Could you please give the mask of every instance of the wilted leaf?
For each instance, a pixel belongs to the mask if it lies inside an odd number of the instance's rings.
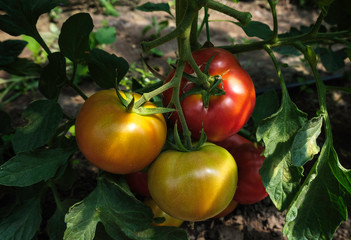
[[[258,127],[256,135],[259,142],[262,138],[265,144],[265,150],[264,154],[266,158],[260,170],[263,183],[273,202],[279,210],[283,210],[287,208],[298,190],[302,175],[302,168],[298,167],[292,165],[291,156],[291,149],[294,138],[297,132],[303,125],[306,120],[306,114],[300,111],[292,101],[287,94],[283,94],[282,104],[278,112],[263,120]]]
[[[346,204],[343,199],[343,191],[341,190],[341,186],[333,174],[327,162],[336,162],[334,151],[332,147],[329,143],[325,143],[322,149],[316,166],[309,175],[289,209],[286,215],[286,222],[283,231],[289,240],[312,239],[331,239],[335,231],[341,222],[347,220],[347,211]]]
[[[293,142],[292,149],[292,164],[299,167],[302,166],[307,162],[312,160],[313,156],[318,153],[320,149],[316,142],[317,139],[321,132],[321,128],[323,122],[321,117],[316,117],[307,122],[297,133]]]

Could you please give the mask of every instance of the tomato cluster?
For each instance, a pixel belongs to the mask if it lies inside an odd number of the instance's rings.
[[[208,76],[213,77],[221,78],[223,82],[218,86],[226,93],[223,95],[214,95],[210,96],[208,107],[205,105],[201,94],[197,94],[185,95],[195,87],[194,83],[183,77],[180,88],[180,97],[185,96],[181,102],[182,109],[188,126],[194,138],[200,138],[202,127],[207,135],[208,141],[221,141],[239,131],[249,119],[254,109],[256,98],[254,85],[249,75],[240,65],[234,55],[224,49],[214,48],[204,48],[193,52],[192,56],[200,69],[204,71],[207,63],[210,62],[208,69]],[[163,101],[166,106],[171,101],[173,90],[169,89],[163,93]],[[184,71],[189,74],[195,73],[191,66],[187,64]],[[178,121],[178,116],[175,112],[170,119],[173,124]],[[167,76],[166,83],[174,77],[175,69]]]
[[[240,130],[250,117],[255,104],[255,90],[249,75],[245,72],[232,54],[222,49],[206,48],[194,52],[193,57],[198,67],[208,75],[210,84],[220,81],[215,87],[221,90],[214,94],[204,89],[209,98],[208,104],[204,104],[204,94],[197,93],[191,94],[187,93],[198,86],[184,77],[181,81],[181,104],[186,122],[194,138],[199,138],[202,127],[209,141],[193,149],[184,150],[164,149],[167,132],[167,126],[164,116],[159,113],[144,115],[132,110],[124,102],[129,96],[115,90],[101,90],[87,99],[76,118],[76,142],[87,160],[100,169],[115,174],[124,174],[131,191],[145,199],[145,204],[151,207],[156,218],[160,217],[165,218],[165,222],[154,225],[178,226],[184,221],[199,221],[214,217],[221,217],[232,211],[238,203],[249,204],[260,200],[266,196],[258,170],[264,159],[260,154],[263,150],[235,133]],[[166,107],[172,99],[172,88],[163,93],[163,102]],[[171,115],[169,123],[174,124],[179,117],[176,111]],[[132,106],[141,96],[133,93],[133,99],[129,102]],[[152,102],[146,102],[141,108],[156,108]],[[193,69],[187,64],[184,73],[193,74]],[[166,82],[172,79],[174,71],[169,74]],[[253,192],[262,186],[263,190],[258,193]]]

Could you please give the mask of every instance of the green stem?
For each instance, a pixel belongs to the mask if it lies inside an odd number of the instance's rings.
[[[172,40],[176,38],[184,32],[192,24],[194,15],[194,11],[188,7],[187,6],[185,14],[177,27],[171,32],[164,36],[148,42],[142,42],[141,45],[144,52],[148,52],[149,50]],[[178,17],[176,17],[176,21],[178,21]]]
[[[298,47],[300,51],[304,54],[305,59],[307,60],[309,64],[315,79],[318,96],[319,103],[320,107],[320,113],[323,117],[324,123],[325,123],[325,127],[326,141],[331,141],[332,144],[332,141],[333,137],[331,127],[330,119],[328,115],[327,107],[326,94],[327,90],[326,86],[323,82],[317,69],[317,63],[316,56],[314,52],[310,46],[306,46],[300,45]]]
[[[87,100],[88,98],[81,89],[72,82],[71,81],[67,81],[68,85],[74,89],[84,100]]]
[[[180,89],[181,81],[185,65],[186,62],[182,60],[179,60],[175,74],[172,80],[175,82],[175,86],[173,88],[171,102],[172,105],[172,102],[174,106],[177,111],[180,121],[182,127],[185,144],[184,144],[186,148],[190,150],[192,149],[191,134],[191,133],[187,125],[184,114],[182,108],[179,95],[180,95]]]
[[[135,102],[134,107],[134,108],[138,108],[144,104],[146,102],[150,100],[154,97],[160,94],[168,89],[173,87],[175,84],[175,83],[172,78],[172,80],[168,82],[156,89],[150,92],[146,93],[144,93],[140,99]]]
[[[198,40],[198,13],[197,11],[194,15],[193,23],[192,23],[190,36],[190,40],[191,50],[194,51],[202,47]]]
[[[209,23],[209,19],[208,8],[206,7],[204,7],[205,15],[205,20],[204,18],[206,29],[206,36],[207,42],[210,42],[210,38]]]
[[[282,90],[283,95],[288,95],[288,91],[284,80],[282,75],[282,71],[281,70],[280,65],[277,60],[270,46],[268,44],[263,46],[266,52],[268,53],[272,60],[277,72],[278,77],[280,81],[280,85]]]
[[[349,31],[341,31],[339,32],[319,33],[314,36],[313,36],[306,34],[302,34],[297,36],[291,37],[281,38],[273,42],[270,40],[266,40],[258,41],[247,44],[237,44],[233,46],[219,46],[217,47],[222,48],[227,50],[233,53],[237,53],[244,52],[259,50],[263,49],[265,45],[269,44],[271,48],[282,46],[293,46],[297,42],[305,43],[309,43],[320,42],[324,40],[329,40],[334,37],[342,37],[344,38],[351,37],[351,32]]]
[[[317,34],[318,34],[319,29],[322,23],[328,12],[326,8],[323,8],[321,11],[320,15],[319,15],[317,20],[315,24],[314,23],[313,27],[308,34],[308,35],[315,36]]]
[[[244,26],[248,24],[251,20],[252,15],[248,12],[241,12],[234,9],[226,5],[219,2],[217,2],[213,0],[208,0],[205,6],[209,8],[225,14],[234,18],[238,20]]]
[[[277,2],[278,1],[268,0],[269,5],[270,5],[273,21],[273,32],[272,37],[270,41],[271,42],[276,42],[278,38],[278,20],[277,16],[276,7]]]
[[[65,212],[65,209],[63,205],[59,196],[59,194],[57,190],[56,185],[50,181],[48,181],[47,184],[48,186],[51,190],[53,194],[55,201],[56,204],[58,209],[63,212]]]
[[[45,42],[37,30],[36,28],[35,31],[35,35],[33,36],[36,41],[41,45],[48,55],[50,55],[51,54],[51,50],[50,50]]]

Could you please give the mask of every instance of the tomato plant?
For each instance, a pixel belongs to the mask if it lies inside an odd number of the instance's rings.
[[[149,79],[127,79],[133,84],[120,86],[130,68],[127,60],[94,45],[94,22],[89,13],[75,13],[63,22],[59,36],[48,45],[48,37],[37,30],[38,19],[52,10],[60,12],[59,8],[65,1],[68,5],[73,1],[51,0],[0,0],[0,30],[17,38],[0,41],[0,70],[9,74],[2,74],[0,93],[0,189],[0,239],[134,239],[139,240],[188,239],[186,231],[178,227],[152,226],[153,218],[152,210],[133,195],[123,174],[141,170],[157,158],[149,169],[148,185],[152,196],[160,207],[170,215],[187,220],[201,220],[224,214],[236,205],[236,196],[243,196],[237,200],[247,204],[262,198],[268,193],[271,201],[279,211],[285,212],[285,224],[282,232],[289,240],[312,239],[331,239],[340,223],[347,220],[351,196],[351,171],[341,164],[337,151],[340,145],[333,134],[335,115],[328,108],[336,95],[340,99],[351,92],[347,82],[337,86],[325,82],[322,76],[348,70],[345,65],[351,57],[351,17],[349,0],[318,0],[313,11],[320,13],[309,26],[295,27],[288,31],[281,28],[278,1],[268,0],[267,10],[271,15],[271,24],[251,20],[251,13],[240,11],[241,4],[212,0],[199,1],[175,0],[172,6],[165,3],[146,3],[133,9],[144,11],[163,11],[175,20],[175,27],[158,38],[140,43],[144,55],[152,62],[150,52],[159,53],[156,48],[173,40],[177,42],[176,63],[167,80],[150,84]],[[311,90],[316,101],[309,116],[300,109],[290,96],[289,86],[302,83],[294,78],[285,81],[284,73],[290,66],[276,57],[278,53],[287,57],[297,57],[310,68]],[[259,51],[271,60],[277,74],[277,82],[261,78],[262,93],[256,100],[251,79],[232,54]],[[232,44],[205,48],[199,38],[205,27],[207,42],[211,42],[210,26],[217,24],[208,15],[209,10],[229,16],[225,21],[246,34],[244,43],[236,40]],[[63,89],[73,90],[86,103],[77,117],[62,101]],[[234,135],[246,122],[249,127],[242,132],[249,132],[266,149],[261,157],[262,148],[253,146]],[[26,89],[38,88],[41,94],[33,95],[34,101],[23,107],[23,101],[11,103]],[[88,98],[81,84],[87,80],[105,89]],[[80,152],[95,165],[104,170],[97,174],[86,168]],[[116,31],[114,26],[99,32],[106,41],[114,40]],[[219,146],[207,143],[203,128],[209,140],[222,144],[228,139],[232,142],[225,146],[238,160],[236,165],[230,153]],[[26,46],[45,58],[25,58],[22,52]],[[273,102],[265,90],[274,82],[280,83],[273,87],[279,91]],[[263,73],[274,70],[265,61],[265,65],[254,65]],[[167,126],[161,114],[172,112]],[[159,80],[168,76],[162,76],[146,64]],[[267,193],[262,191],[257,171],[260,164],[260,179]],[[166,128],[172,131],[165,146]],[[16,119],[18,109],[23,110],[22,119]],[[313,164],[312,168],[303,169],[309,160]],[[76,121],[76,136],[70,130]],[[111,13],[114,0],[106,6]],[[251,122],[247,120],[255,104]],[[303,98],[297,103],[305,108]],[[161,95],[166,106],[161,107]],[[241,187],[241,181],[251,187]],[[349,107],[345,100],[342,107]],[[179,135],[177,125],[183,131]],[[238,187],[234,195],[238,175]],[[87,178],[91,182],[82,185]],[[165,151],[159,154],[163,146]]]
[[[125,176],[128,184],[131,190],[135,193],[142,196],[150,196],[147,180],[147,173],[145,172],[140,171],[136,172],[128,174]]]
[[[183,77],[180,87],[180,97],[185,96],[180,103],[188,126],[194,138],[200,138],[202,126],[203,127],[209,141],[220,141],[232,135],[240,130],[249,119],[253,111],[255,104],[255,91],[253,83],[249,75],[241,66],[233,54],[225,50],[217,48],[203,48],[192,53],[193,59],[203,72],[207,63],[209,63],[208,72],[214,82],[216,77],[223,79],[219,86],[226,93],[223,95],[216,95],[210,96],[208,106],[204,99],[205,97],[200,93],[186,95],[195,88],[195,84]],[[171,88],[163,93],[163,97],[164,105],[168,105],[171,100],[173,92]],[[190,75],[195,72],[188,63],[183,70]],[[172,113],[171,120],[174,123],[179,120],[176,113]],[[174,77],[175,69],[167,76],[166,83]]]
[[[179,219],[190,221],[198,221],[207,219],[214,216],[223,210],[228,206],[234,195],[237,182],[237,166],[232,156],[225,149],[211,143],[205,143],[199,150],[188,152],[181,152],[174,150],[169,150],[162,152],[149,169],[148,174],[148,183],[151,196],[162,210],[168,214]]]
[[[164,221],[160,223],[154,222],[153,221],[152,225],[157,226],[170,226],[179,227],[183,222],[183,220],[180,220],[169,215],[160,209],[152,198],[148,198],[143,202],[151,208],[154,215],[154,218],[164,218]]]
[[[77,117],[76,124],[76,138],[78,146],[87,159],[96,166],[108,172],[124,174],[139,171],[144,168],[154,160],[160,152],[165,142],[166,136],[166,124],[162,114],[146,116],[127,111],[118,98],[115,90],[103,90],[96,93],[87,99],[81,109]],[[152,108],[155,107],[152,103],[146,103],[144,107]],[[141,98],[138,94],[134,94],[135,99]]]

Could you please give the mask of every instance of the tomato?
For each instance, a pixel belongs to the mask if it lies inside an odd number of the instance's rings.
[[[232,154],[238,166],[239,175],[237,188],[234,196],[234,200],[241,204],[252,204],[262,200],[263,199],[268,196],[259,173],[259,170],[263,163],[266,158],[261,154],[264,150],[263,146],[256,145],[246,139],[242,137],[239,138],[238,136],[233,136],[221,142],[215,143],[225,148]]]
[[[144,196],[150,196],[147,179],[147,174],[148,173],[139,171],[140,172],[131,173],[126,175],[126,179],[131,191],[137,194]]]
[[[214,48],[204,48],[193,52],[193,58],[203,71],[207,62],[213,57],[209,67],[209,75],[212,76],[220,75],[223,80],[220,86],[225,91],[225,95],[213,96],[210,97],[208,108],[204,105],[201,94],[193,94],[185,97],[181,102],[182,109],[188,126],[194,138],[200,138],[202,126],[207,134],[208,141],[221,141],[239,131],[249,119],[254,109],[256,99],[254,85],[249,75],[240,65],[234,55],[224,49]],[[194,87],[194,84],[183,77],[181,84],[180,95],[182,95]],[[166,107],[172,98],[172,88],[163,93],[163,102]],[[177,113],[173,113],[170,118],[173,124],[179,119]],[[176,70],[172,70],[164,82],[168,82],[173,78],[175,71]],[[189,74],[193,74],[193,70],[188,63],[184,71]]]
[[[155,218],[163,218],[166,220],[163,222],[158,224],[158,223],[153,222],[152,225],[157,226],[171,226],[178,227],[185,221],[178,219],[177,219],[169,215],[160,209],[157,205],[153,199],[150,198],[145,200],[145,204],[149,206],[151,208]]]
[[[181,152],[174,150],[169,150],[162,152],[149,168],[148,173],[148,185],[151,196],[162,210],[168,214],[176,218],[187,221],[201,221],[213,217],[225,209],[229,204],[233,198],[238,178],[237,167],[235,161],[229,152],[223,148],[211,143],[205,143],[197,151],[187,152]]]
[[[233,210],[237,207],[238,203],[238,202],[233,199],[227,207],[228,208],[226,208],[221,212],[214,217],[215,218],[219,218],[227,216],[227,215],[233,211],[235,211]]]
[[[102,90],[89,97],[83,105],[76,119],[76,137],[77,143],[81,151],[88,161],[99,168],[108,172],[119,174],[125,174],[138,171],[144,168],[152,162],[159,154],[165,142],[167,129],[165,120],[162,114],[143,116],[132,112],[128,112],[118,98],[115,90]],[[146,102],[143,107],[151,108],[155,107],[152,103]],[[134,94],[135,100],[139,99],[140,95]]]
[[[242,144],[246,143],[250,143],[252,142],[238,134],[235,134],[219,142],[215,142],[215,144],[220,146],[230,151],[230,149],[233,149],[241,145]]]

